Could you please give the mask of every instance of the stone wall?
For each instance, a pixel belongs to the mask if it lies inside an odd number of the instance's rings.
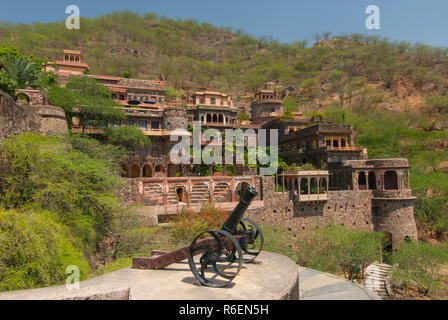
[[[47,135],[57,132],[63,132],[68,129],[64,111],[60,108],[48,105],[28,105],[22,101],[15,102],[8,94],[0,90],[0,138],[3,138],[9,135],[19,134],[23,132],[27,132],[41,133]],[[39,95],[32,90],[31,91],[36,94],[33,96],[33,101],[46,101],[46,99],[43,95]],[[24,93],[30,94],[30,90],[23,90]]]
[[[418,239],[418,235],[414,218],[414,198],[410,196],[410,190],[390,192],[386,198],[382,192],[382,198],[378,198],[377,190],[354,190],[332,191],[328,192],[328,201],[302,201],[294,200],[294,196],[288,192],[275,192],[273,177],[261,177],[260,189],[263,206],[248,212],[249,216],[260,222],[281,225],[292,231],[302,231],[317,225],[327,224],[331,221],[335,223],[359,230],[377,231],[391,234],[394,247],[400,241],[407,237]]]
[[[40,119],[38,112],[38,108],[29,106],[22,102],[17,103],[7,94],[0,90],[0,139],[12,134],[18,134],[27,131],[39,133]]]
[[[409,198],[407,199],[373,199],[373,210],[374,226],[375,230],[390,233],[392,237],[392,243],[395,244],[407,237],[417,239],[418,237],[416,225],[414,219],[414,199]]]
[[[263,192],[264,207],[251,212],[251,216],[258,221],[263,222],[282,225],[293,231],[301,231],[325,223],[332,221],[342,225],[360,230],[373,230],[373,223],[371,201],[370,199],[371,191],[335,191],[329,192],[329,201],[317,201],[295,202],[290,198],[290,194],[286,192],[280,192],[272,193],[264,187]],[[263,185],[273,189],[273,184],[264,183]]]

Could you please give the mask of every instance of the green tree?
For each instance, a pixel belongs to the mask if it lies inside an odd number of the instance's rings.
[[[109,128],[103,128],[104,135],[109,143],[127,148],[130,148],[140,146],[150,145],[151,141],[141,130],[134,126],[123,126],[125,127]]]
[[[51,104],[58,106],[65,110],[68,121],[70,125],[73,123],[73,118],[76,117],[84,133],[87,126],[100,127],[105,127],[110,121],[126,119],[121,105],[112,99],[110,90],[100,84],[93,78],[82,76],[76,76],[70,78],[65,88],[59,87],[53,87],[47,90],[47,95]]]

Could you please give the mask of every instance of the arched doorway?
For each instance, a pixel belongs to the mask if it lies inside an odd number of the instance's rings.
[[[306,178],[301,178],[300,183],[300,194],[308,194],[308,179]]]
[[[361,190],[365,190],[367,189],[367,185],[365,171],[364,173],[363,171],[358,174],[358,189]]]
[[[327,179],[325,178],[320,178],[319,190],[321,194],[327,192]]]
[[[384,184],[385,190],[398,190],[398,180],[397,173],[394,171],[386,171],[384,175]]]
[[[151,177],[152,175],[152,169],[150,165],[149,164],[145,164],[145,166],[143,168],[143,177]]]
[[[131,178],[139,178],[140,176],[140,168],[138,164],[133,164],[131,167]]]
[[[374,171],[370,171],[368,174],[368,189],[371,190],[375,190],[376,188],[376,176]]]
[[[318,186],[317,179],[313,177],[313,178],[310,179],[310,194],[317,194],[318,192]]]
[[[175,189],[175,191],[178,202],[182,202],[187,203],[187,196],[186,192],[185,187],[181,186],[177,186]]]
[[[165,169],[163,165],[159,164],[160,165],[156,165],[155,170],[154,168],[155,175],[161,177],[159,176],[164,176],[165,172]]]

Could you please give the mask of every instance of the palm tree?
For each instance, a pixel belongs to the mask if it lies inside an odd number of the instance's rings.
[[[40,76],[42,67],[40,63],[36,62],[33,58],[21,56],[8,55],[2,64],[3,64],[3,69],[6,71],[9,78],[17,83],[17,88],[36,88],[41,86],[40,80]]]

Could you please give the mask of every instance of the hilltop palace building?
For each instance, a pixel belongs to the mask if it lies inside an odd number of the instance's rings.
[[[85,75],[93,78],[111,90],[113,99],[122,104],[126,117],[126,121],[110,123],[111,126],[136,126],[150,138],[151,145],[135,149],[133,154],[122,166],[124,176],[129,179],[129,186],[125,198],[148,208],[158,208],[159,220],[173,208],[198,205],[203,201],[226,202],[237,202],[240,191],[246,185],[252,185],[260,191],[256,201],[259,205],[250,210],[250,215],[261,221],[281,224],[292,230],[300,231],[323,221],[333,221],[353,228],[386,232],[391,238],[394,244],[407,237],[418,238],[414,218],[414,202],[409,183],[409,167],[407,159],[368,159],[367,149],[355,145],[353,126],[346,124],[333,124],[330,119],[304,116],[299,112],[294,112],[291,118],[281,117],[284,112],[282,99],[292,89],[278,87],[273,83],[268,83],[253,96],[250,106],[250,120],[237,120],[241,110],[227,94],[202,88],[189,93],[188,97],[169,103],[165,101],[166,82],[162,80],[142,80],[100,75]],[[256,169],[244,165],[224,166],[218,171],[213,165],[208,167],[209,176],[200,175],[200,165],[173,164],[168,154],[175,143],[170,141],[172,131],[181,128],[185,129],[194,122],[199,120],[203,128],[213,128],[222,132],[226,129],[279,129],[279,156],[290,165],[312,164],[316,171],[286,171],[274,176],[260,176]],[[89,67],[83,60],[80,51],[64,50],[62,60],[44,66],[47,71],[51,70],[59,75],[58,81],[63,85],[71,75],[87,74]],[[100,129],[88,128],[87,134],[98,134]],[[74,122],[73,131],[81,130]]]

